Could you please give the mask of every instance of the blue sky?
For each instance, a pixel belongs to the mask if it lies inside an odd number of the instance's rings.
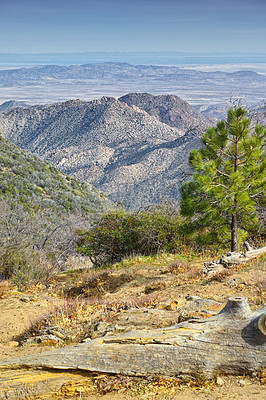
[[[266,0],[109,0],[0,0],[0,53],[10,52],[21,53],[66,52],[113,51],[160,51],[195,52],[257,52],[266,53]]]

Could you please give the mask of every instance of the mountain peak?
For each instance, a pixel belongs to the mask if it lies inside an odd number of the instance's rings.
[[[204,116],[193,108],[189,103],[177,96],[171,94],[154,96],[154,95],[147,93],[130,93],[119,98],[119,100],[126,103],[130,106],[134,105],[141,109],[145,110],[149,114],[157,118],[161,122],[173,127],[186,131],[192,126],[196,128],[205,129],[211,124],[211,120]]]

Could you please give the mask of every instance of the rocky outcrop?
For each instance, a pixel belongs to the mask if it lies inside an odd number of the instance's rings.
[[[160,121],[170,126],[186,131],[192,130],[194,132],[198,132],[204,130],[214,122],[212,120],[204,116],[194,108],[187,102],[179,97],[174,95],[161,95],[157,96],[147,93],[131,93],[119,98],[119,100],[124,102],[131,106],[135,105],[139,108],[144,110],[149,114],[156,117]]]

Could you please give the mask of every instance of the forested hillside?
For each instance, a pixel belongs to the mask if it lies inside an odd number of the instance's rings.
[[[69,256],[74,255],[76,251],[76,231],[80,229],[89,228],[94,219],[104,211],[112,207],[112,203],[100,192],[91,185],[80,182],[59,172],[56,168],[25,151],[20,149],[10,142],[0,137],[0,280],[9,278],[19,287],[30,286],[39,282],[47,283],[60,270],[64,269]]]
[[[31,203],[44,208],[50,208],[59,212],[81,213],[82,215],[91,214],[98,214],[110,207],[111,203],[104,194],[96,189],[91,185],[77,180],[61,173],[55,167],[31,154],[19,148],[9,141],[0,137],[0,197],[4,198],[8,200],[17,201],[28,208]]]

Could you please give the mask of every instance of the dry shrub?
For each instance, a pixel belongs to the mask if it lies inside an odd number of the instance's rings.
[[[128,299],[127,303],[130,307],[141,308],[145,307],[146,308],[154,308],[158,303],[158,294],[150,293],[152,294],[143,294],[139,296],[133,296]]]
[[[214,274],[208,278],[208,281],[214,281],[221,282],[225,281],[226,278],[230,275],[231,275],[231,274],[230,270],[223,270],[225,271],[221,271],[215,274]]]
[[[106,270],[100,271],[91,270],[89,273],[82,277],[82,281],[79,282],[75,285],[65,289],[65,293],[64,293],[66,297],[74,298],[80,296],[84,297],[99,296],[103,295],[106,293],[113,293],[117,291],[121,286],[135,278],[132,275],[125,273],[116,274]]]
[[[179,260],[175,260],[174,262],[170,264],[169,271],[169,272],[173,274],[178,275],[182,273],[186,272],[186,271],[188,267],[184,262]]]
[[[5,297],[8,294],[12,287],[12,283],[11,285],[10,281],[6,280],[2,280],[1,282],[0,280],[0,299]]]
[[[90,338],[94,336],[99,322],[109,322],[113,321],[115,315],[121,311],[129,308],[129,304],[116,302],[111,303],[103,300],[98,297],[92,297],[87,299],[83,298],[75,299],[76,300],[70,299],[61,304],[59,304],[52,308],[46,313],[35,321],[32,321],[30,326],[17,340],[23,340],[29,337],[42,335],[49,333],[53,334],[52,331],[60,332],[63,335],[65,344],[75,343],[79,342],[86,338]]]
[[[265,303],[266,299],[266,278],[264,278],[264,279],[260,281],[256,284],[256,288],[258,299],[258,303],[263,305]]]
[[[89,313],[88,304],[84,299],[79,299],[77,300],[68,300],[61,304],[58,304],[37,320],[33,322],[27,333],[30,335],[40,334],[41,333],[48,328],[55,327],[58,329],[62,328],[65,330],[71,330],[77,325],[77,321],[81,319],[84,320]]]
[[[191,283],[195,283],[201,280],[202,278],[202,272],[201,268],[200,270],[196,267],[190,267],[187,276],[187,282],[193,284]]]

